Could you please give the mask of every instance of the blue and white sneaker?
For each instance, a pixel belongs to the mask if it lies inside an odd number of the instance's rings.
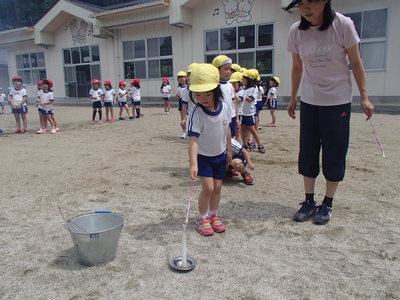
[[[293,219],[294,221],[299,222],[304,222],[310,219],[316,212],[318,208],[316,205],[307,201],[303,201],[305,202],[299,203],[302,205],[300,209],[294,214]]]
[[[327,206],[326,204],[323,204],[319,206],[314,216],[314,223],[320,225],[324,225],[328,223],[330,221],[333,210],[332,208]]]

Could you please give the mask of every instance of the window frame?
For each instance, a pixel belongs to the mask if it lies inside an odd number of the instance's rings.
[[[121,41],[122,45],[126,42],[131,42],[133,45],[133,58],[125,59],[124,52],[122,61],[124,73],[124,77],[126,77],[125,68],[125,63],[132,63],[136,64],[136,62],[143,61],[145,62],[146,74],[145,78],[139,77],[142,80],[159,80],[163,77],[161,73],[161,60],[168,59],[172,59],[172,71],[173,69],[173,64],[174,60],[173,53],[173,39],[174,39],[173,35],[162,35],[158,36],[154,36],[144,37],[139,39],[129,40],[125,40]],[[165,55],[161,56],[161,48],[160,39],[164,38],[171,38],[171,55]],[[144,52],[145,50],[145,56],[140,58],[135,58],[134,47],[134,41],[145,41],[144,45],[145,47]],[[158,56],[154,56],[150,57],[148,53],[148,39],[158,39]],[[158,60],[158,70],[160,77],[149,77],[149,61],[155,61]],[[170,76],[167,77],[172,80],[174,76],[173,77],[173,70]],[[137,78],[136,72],[136,68],[134,68],[134,78]],[[132,79],[130,78],[124,78],[127,79]]]
[[[47,73],[45,56],[43,51],[39,51],[37,52],[33,52],[17,54],[15,56],[16,62],[15,60],[16,66],[17,74],[23,77],[24,84],[28,86],[35,85],[37,84],[37,81],[33,79],[33,74],[37,72],[38,76],[38,81],[41,80],[40,76],[40,72],[44,72],[45,76],[46,75],[43,79],[47,77]],[[24,55],[28,55],[29,61],[29,67],[24,67],[23,56],[26,56]],[[36,61],[37,67],[32,67],[32,56],[36,54]],[[39,58],[38,60],[39,55],[43,55],[43,66],[39,66]],[[22,67],[18,67],[18,57],[21,57],[22,61]],[[25,72],[29,72],[29,77],[28,79],[26,75],[25,77]]]
[[[388,35],[389,31],[388,28],[390,15],[390,11],[388,7],[383,7],[379,8],[368,9],[349,11],[342,13],[346,16],[350,14],[354,14],[361,13],[361,22],[359,38],[360,38],[359,47],[361,57],[362,59],[362,45],[376,43],[380,43],[385,42],[384,60],[384,64],[383,68],[373,69],[369,69],[365,67],[365,73],[380,72],[386,72],[387,70],[388,47],[389,41]],[[363,38],[362,36],[364,21],[364,12],[378,11],[379,10],[386,10],[387,14],[386,15],[386,26],[385,37],[371,38]]]
[[[233,27],[227,27],[216,29],[210,29],[204,30],[203,35],[204,41],[203,45],[204,57],[204,61],[207,61],[207,56],[216,56],[222,54],[230,55],[228,54],[236,55],[237,59],[239,59],[239,54],[242,53],[253,52],[253,64],[255,69],[257,61],[257,52],[262,51],[271,51],[272,61],[272,73],[260,73],[260,77],[265,78],[273,76],[275,67],[275,58],[276,36],[276,26],[275,22],[264,22],[266,23],[252,24],[239,26],[235,26],[236,30],[236,49],[232,50],[221,50],[221,30],[231,28]],[[255,44],[253,48],[239,49],[239,27],[249,26],[251,25],[255,26],[255,33],[254,42]],[[273,37],[272,40],[272,44],[267,46],[259,46],[259,27],[266,25],[272,25],[272,33]],[[207,51],[207,33],[218,31],[218,50],[213,50]],[[238,61],[233,63],[239,63]]]

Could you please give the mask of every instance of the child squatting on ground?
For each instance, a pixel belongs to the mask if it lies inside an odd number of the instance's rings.
[[[232,160],[232,156],[231,137],[229,125],[231,120],[231,111],[229,106],[225,102],[221,101],[222,93],[219,84],[219,72],[217,68],[210,64],[200,64],[191,72],[191,85],[190,83],[191,98],[195,98],[197,103],[192,110],[189,118],[188,135],[190,136],[189,151],[190,166],[189,173],[192,180],[199,176],[202,186],[198,201],[199,209],[199,215],[195,222],[195,227],[200,234],[208,236],[225,231],[225,226],[221,220],[218,213],[220,201],[222,181],[224,177],[226,166],[230,164]]]

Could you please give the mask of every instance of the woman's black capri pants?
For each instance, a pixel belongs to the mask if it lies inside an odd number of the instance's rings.
[[[299,173],[304,176],[312,178],[316,178],[320,172],[319,159],[319,154],[322,146],[322,169],[326,180],[335,182],[343,180],[345,174],[346,160],[346,156],[349,144],[350,119],[351,111],[351,103],[334,106],[317,106],[301,102],[300,113],[300,150],[298,163]]]

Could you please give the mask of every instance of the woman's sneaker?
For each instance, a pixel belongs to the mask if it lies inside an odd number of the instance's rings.
[[[195,227],[196,229],[201,235],[206,236],[211,236],[214,234],[214,230],[212,226],[211,227],[211,222],[210,218],[206,217],[204,218],[197,218],[195,222]]]
[[[332,208],[327,206],[326,204],[323,204],[319,206],[318,205],[317,210],[314,216],[314,223],[320,225],[324,225],[328,223],[330,221],[333,210]]]
[[[213,215],[212,217],[211,215],[211,224],[214,231],[218,233],[221,233],[225,231],[225,226],[220,219],[221,218],[217,215]]]
[[[309,219],[315,214],[318,208],[316,205],[307,201],[303,201],[305,202],[299,203],[302,205],[300,209],[294,214],[293,219],[294,221],[301,222],[307,221]]]

